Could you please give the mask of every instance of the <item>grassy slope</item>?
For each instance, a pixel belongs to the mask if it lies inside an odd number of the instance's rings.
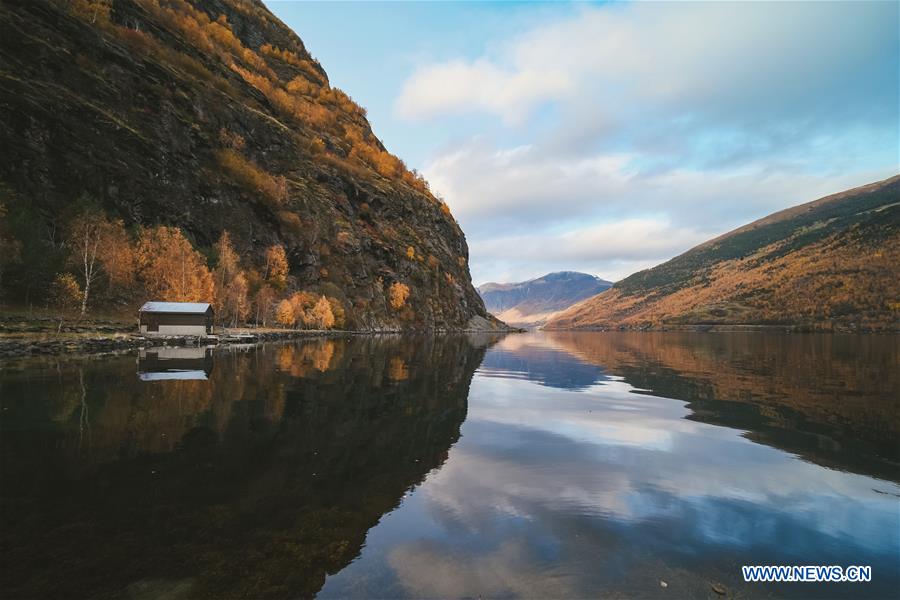
[[[900,328],[900,269],[900,176],[777,212],[703,244],[656,267],[635,274],[617,283],[611,290],[580,303],[550,321],[548,328],[650,327],[703,324],[724,325],[751,324],[800,326],[819,330],[844,329],[884,330]]]

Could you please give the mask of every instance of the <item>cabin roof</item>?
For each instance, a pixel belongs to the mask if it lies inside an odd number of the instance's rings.
[[[166,302],[148,301],[141,307],[140,312],[172,313],[189,314],[205,314],[210,308],[210,303]]]

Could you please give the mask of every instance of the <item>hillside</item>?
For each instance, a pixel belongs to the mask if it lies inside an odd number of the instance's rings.
[[[595,295],[609,288],[613,284],[589,274],[574,272],[556,272],[528,281],[516,283],[487,283],[477,288],[488,311],[508,324],[522,327],[537,326],[543,324],[557,312],[565,309],[580,301]]]
[[[552,319],[546,327],[556,329],[601,328],[649,328],[691,326],[771,325],[814,330],[900,330],[900,176],[890,178],[778,212],[695,247],[667,262],[624,279],[606,293],[584,301]]]
[[[327,296],[334,318],[315,321],[358,329],[494,327],[470,281],[466,238],[445,204],[430,193],[427,183],[386,150],[370,128],[364,109],[335,87],[300,39],[257,0],[36,0],[0,4],[0,230],[2,301],[10,305],[45,305],[66,294],[82,298],[91,283],[82,275],[70,236],[82,212],[101,222],[106,236],[97,261],[104,272],[94,283],[87,306],[131,310],[146,299],[210,300],[234,321],[269,318],[309,327],[316,298]],[[108,239],[118,243],[121,251],[105,256]],[[273,277],[272,266],[286,262],[286,272]],[[159,256],[171,251],[175,253],[168,264]],[[186,263],[190,282],[180,275]]]

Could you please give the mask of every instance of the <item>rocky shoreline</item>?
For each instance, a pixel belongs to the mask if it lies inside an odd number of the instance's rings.
[[[33,356],[49,356],[65,354],[100,354],[160,347],[220,346],[355,335],[401,334],[406,333],[418,334],[425,333],[447,334],[460,333],[513,333],[516,329],[499,327],[497,323],[484,319],[480,321],[472,320],[465,330],[436,329],[427,331],[410,331],[391,329],[365,331],[327,330],[282,330],[242,328],[224,331],[218,334],[204,337],[192,336],[145,336],[134,332],[133,327],[123,322],[98,320],[76,323],[60,324],[59,320],[45,317],[29,318],[6,317],[0,319],[0,360]]]
[[[80,354],[93,354],[167,346],[209,346],[259,343],[263,342],[322,337],[335,337],[354,333],[342,331],[323,331],[298,330],[291,331],[227,334],[203,337],[187,336],[171,336],[147,337],[134,334],[119,333],[111,336],[93,336],[73,337],[64,335],[39,339],[20,338],[0,339],[0,359],[75,353]]]

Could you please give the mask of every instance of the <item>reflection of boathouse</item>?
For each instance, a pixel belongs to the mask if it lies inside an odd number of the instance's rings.
[[[204,347],[160,347],[140,351],[138,359],[138,375],[140,379],[145,381],[168,380],[206,380],[211,373],[213,364],[211,351]]]

